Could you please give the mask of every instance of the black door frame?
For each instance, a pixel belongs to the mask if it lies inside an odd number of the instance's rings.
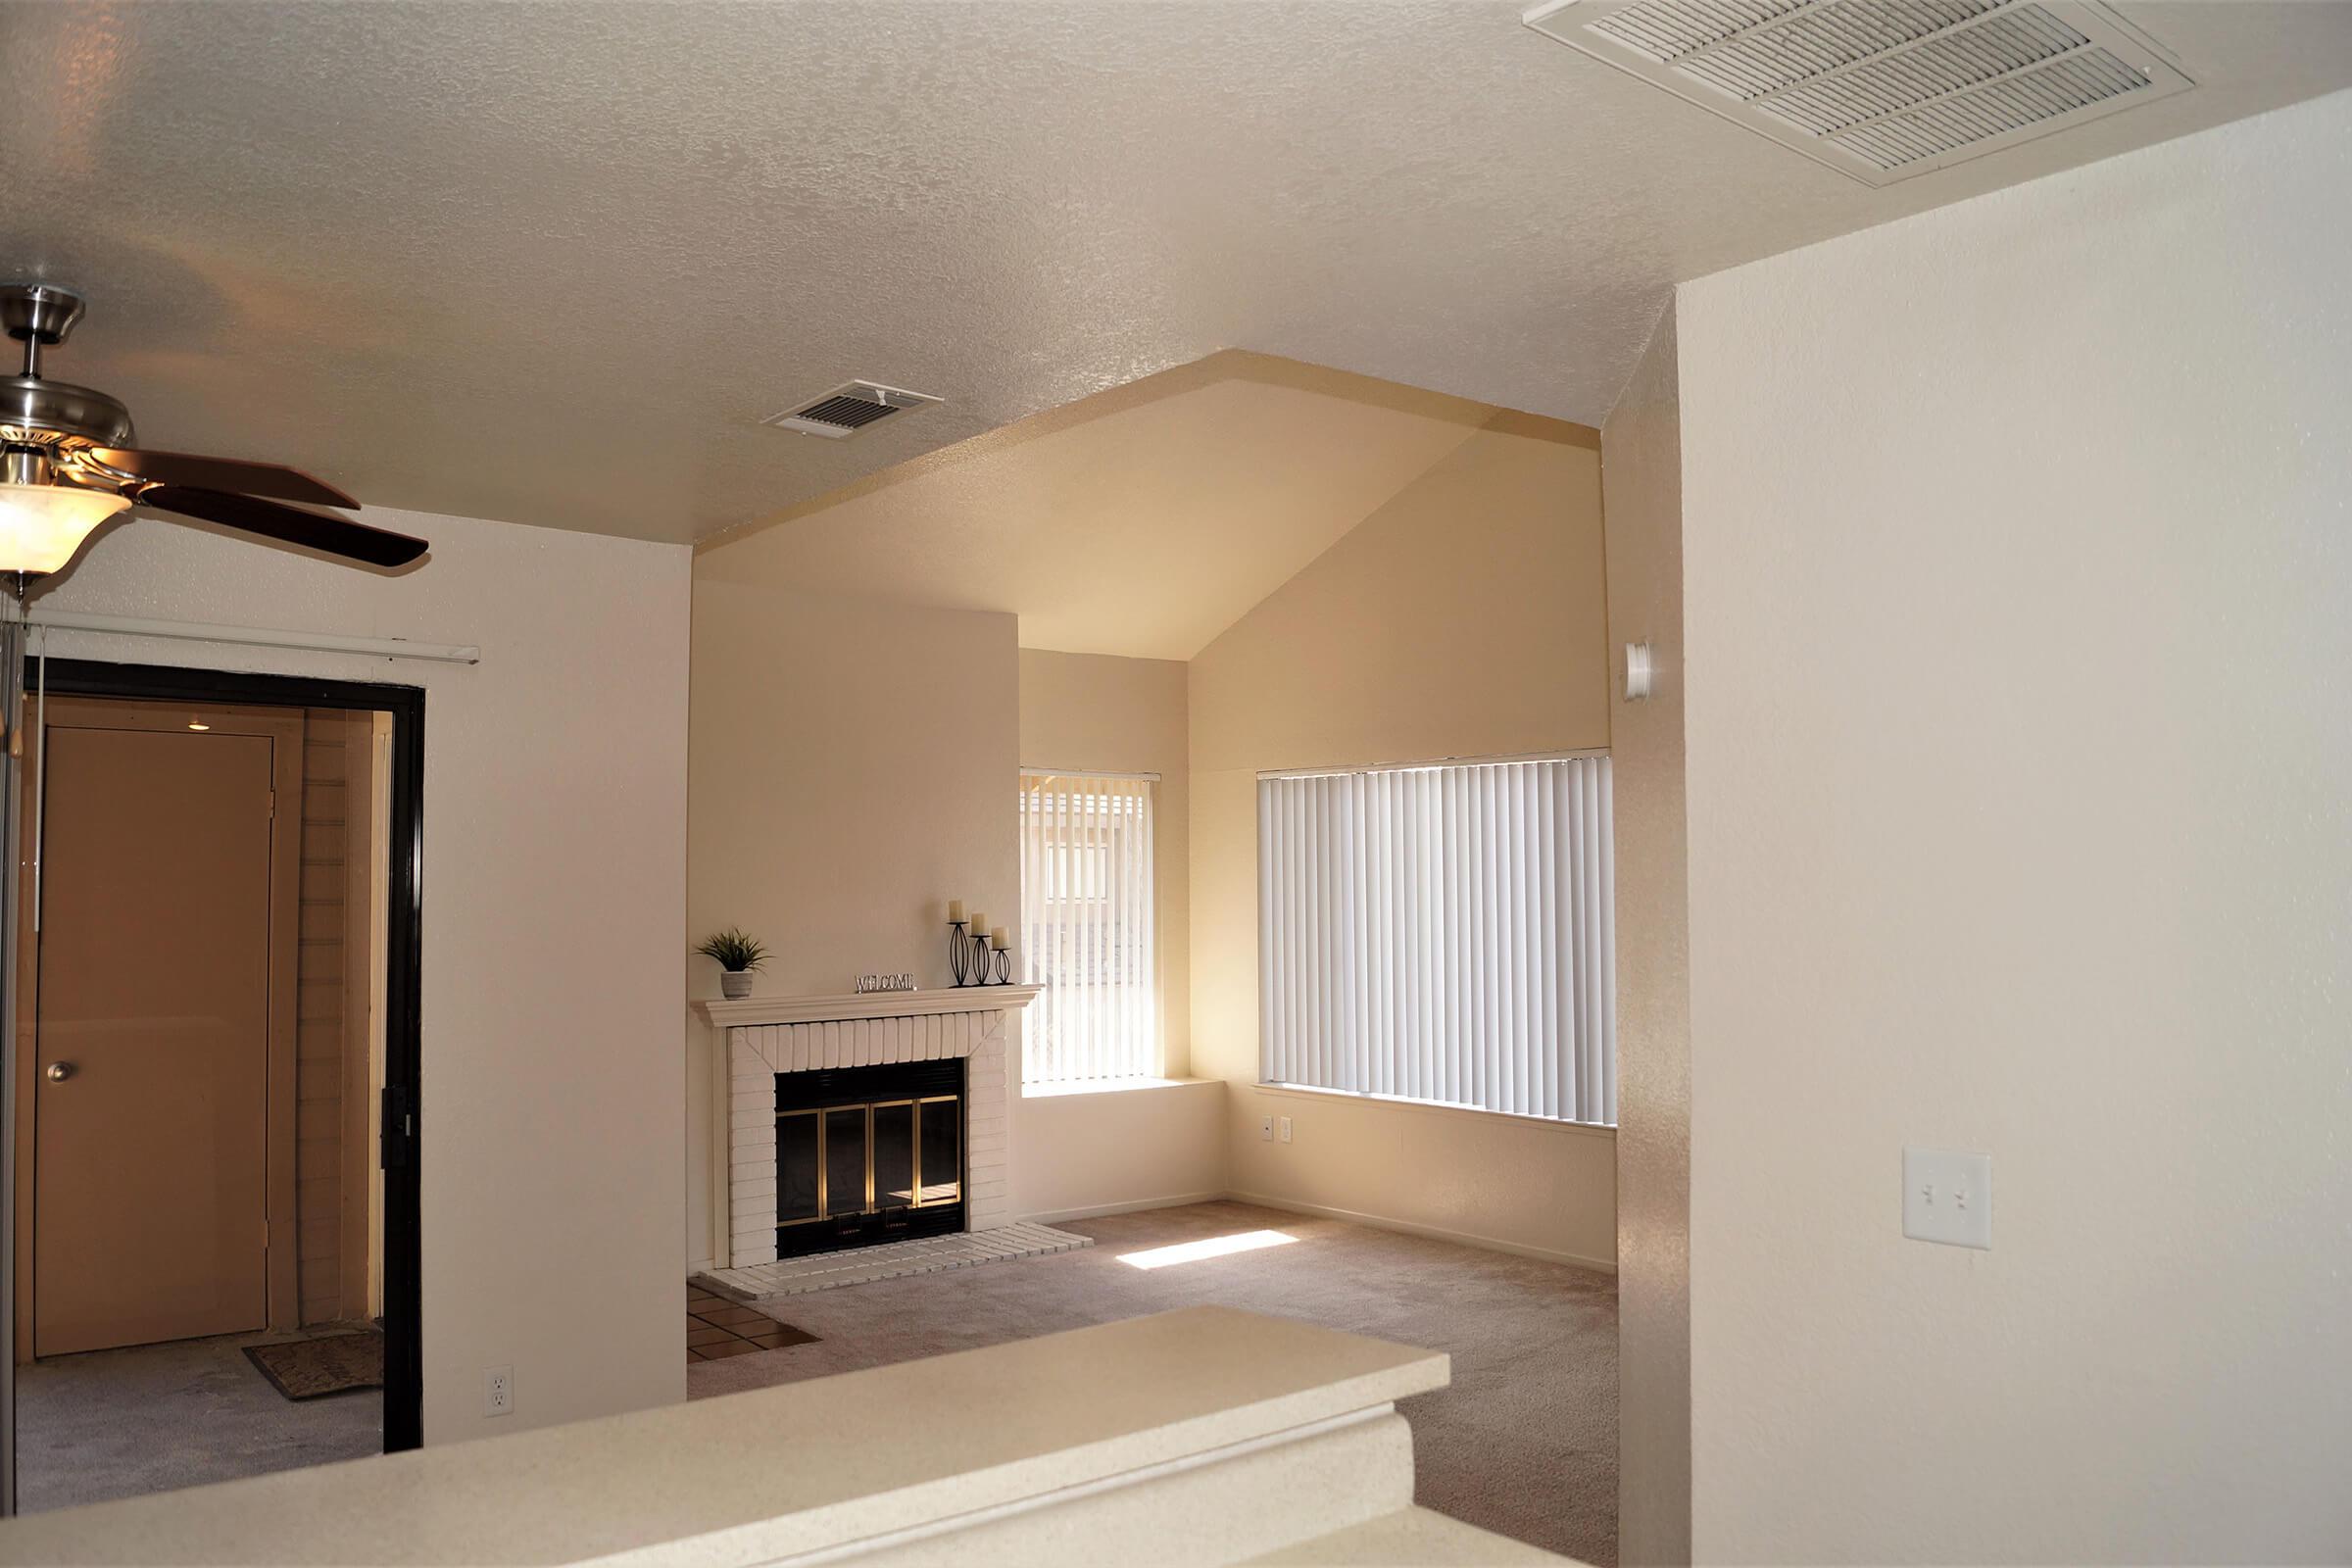
[[[31,710],[39,693],[202,703],[386,711],[392,715],[389,884],[387,888],[386,1079],[379,1112],[385,1200],[383,1216],[385,1369],[382,1421],[385,1452],[421,1446],[420,1202],[417,1109],[420,1064],[422,805],[425,693],[421,687],[164,665],[147,665],[27,656],[24,662],[26,707]]]

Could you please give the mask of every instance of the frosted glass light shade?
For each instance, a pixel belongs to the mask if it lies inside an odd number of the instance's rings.
[[[131,505],[119,495],[74,487],[0,483],[0,572],[46,573],[61,569],[101,523]]]

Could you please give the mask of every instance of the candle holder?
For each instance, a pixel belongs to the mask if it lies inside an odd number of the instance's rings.
[[[1010,948],[993,949],[986,931],[967,930],[967,921],[952,919],[949,942],[952,979],[955,987],[961,988],[1009,984]]]

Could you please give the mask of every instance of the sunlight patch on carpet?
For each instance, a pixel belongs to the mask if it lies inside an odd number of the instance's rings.
[[[1117,1260],[1139,1269],[1150,1270],[1292,1244],[1298,1238],[1276,1230],[1258,1230],[1121,1254]]]

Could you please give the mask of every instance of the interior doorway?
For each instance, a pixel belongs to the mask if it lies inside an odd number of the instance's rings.
[[[24,915],[11,989],[18,1033],[11,1236],[16,1502],[25,1512],[414,1446],[420,1440],[416,1086],[422,693],[415,688],[65,661],[30,662],[18,894]]]

